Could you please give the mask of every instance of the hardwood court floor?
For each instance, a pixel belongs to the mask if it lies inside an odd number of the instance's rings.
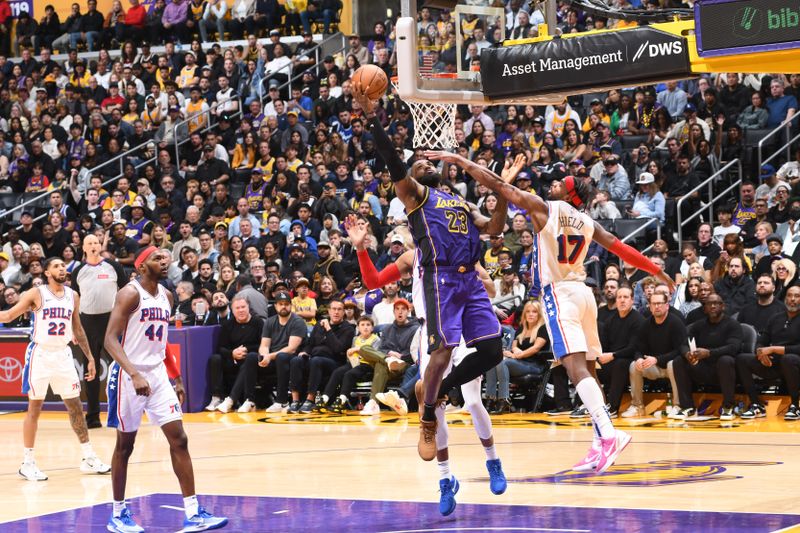
[[[496,497],[489,492],[482,449],[465,414],[450,415],[451,468],[462,484],[455,516],[468,504],[563,506],[577,509],[710,511],[798,515],[797,480],[800,475],[800,422],[786,424],[777,416],[750,422],[738,420],[724,427],[718,420],[693,421],[671,428],[663,418],[617,424],[631,431],[634,439],[611,471],[601,476],[568,471],[586,451],[592,430],[585,422],[527,414],[494,417],[496,445],[510,483],[506,494]],[[255,497],[312,498],[406,502],[438,502],[438,473],[435,463],[422,462],[416,454],[417,427],[415,414],[403,419],[385,412],[381,417],[346,415],[266,416],[263,412],[244,414],[189,414],[185,418],[199,494]],[[112,496],[110,476],[85,476],[78,471],[79,447],[64,413],[43,413],[36,448],[38,465],[51,479],[37,483],[24,481],[16,474],[21,458],[21,412],[0,416],[0,483],[3,492],[0,523],[110,502]],[[143,424],[131,462],[128,479],[128,499],[158,493],[180,493],[171,469],[166,442],[158,429]],[[109,463],[116,433],[107,428],[90,431],[94,447],[102,459]],[[0,526],[0,531],[51,531],[46,528]],[[255,528],[233,521],[229,531],[251,531]],[[783,516],[781,526],[800,524],[800,517]],[[360,531],[377,531],[364,522]],[[737,528],[717,530],[748,530],[742,521]],[[667,531],[670,527],[651,527],[649,531]],[[294,530],[287,525],[270,531]],[[171,503],[181,505],[180,497],[174,496]],[[507,530],[503,526],[480,530]],[[95,531],[75,526],[74,531]],[[432,530],[465,530],[451,527]],[[682,531],[701,530],[683,526]],[[265,500],[267,507],[278,500]],[[297,530],[315,530],[312,525]]]

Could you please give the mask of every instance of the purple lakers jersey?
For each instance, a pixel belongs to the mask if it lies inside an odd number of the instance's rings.
[[[408,214],[408,221],[416,246],[420,252],[419,265],[424,266],[450,266],[473,265],[480,260],[481,244],[479,232],[472,220],[468,203],[461,198],[426,186],[422,203]]]

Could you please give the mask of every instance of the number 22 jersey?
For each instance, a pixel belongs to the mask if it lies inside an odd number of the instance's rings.
[[[141,286],[138,280],[133,280],[129,285],[135,288],[139,294],[139,303],[134,312],[130,315],[121,343],[125,353],[131,363],[137,366],[155,366],[162,362],[165,357],[169,320],[171,312],[171,308],[165,288],[158,284],[158,294],[154,296]]]
[[[594,222],[588,215],[579,211],[564,201],[548,201],[548,216],[547,223],[534,237],[532,255],[532,293],[538,296],[543,288],[553,283],[564,281],[576,281],[583,282],[586,278],[584,263],[586,255],[594,233]]]

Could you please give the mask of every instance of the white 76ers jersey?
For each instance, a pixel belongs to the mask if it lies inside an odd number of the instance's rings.
[[[563,201],[547,201],[549,213],[547,223],[534,237],[532,255],[532,293],[538,296],[543,288],[555,282],[568,281],[583,281],[587,277],[583,264],[594,233],[594,222],[590,217]]]
[[[42,285],[36,288],[40,292],[41,305],[34,313],[33,331],[31,335],[32,342],[45,348],[56,350],[64,350],[73,339],[72,320],[75,305],[72,288],[63,286],[64,293],[61,298],[52,293],[47,285]]]
[[[165,357],[165,351],[167,343],[168,327],[171,309],[165,288],[158,284],[158,293],[155,297],[142,287],[139,282],[134,280],[129,285],[135,288],[139,294],[139,304],[135,311],[130,315],[121,343],[127,357],[134,365],[151,366],[159,364]]]

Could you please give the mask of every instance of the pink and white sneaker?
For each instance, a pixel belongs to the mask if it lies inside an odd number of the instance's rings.
[[[599,443],[596,446],[594,440],[586,456],[572,467],[572,471],[580,472],[589,471],[595,469],[601,454],[601,447]]]
[[[601,439],[602,447],[596,467],[595,466],[596,473],[603,473],[614,464],[617,458],[631,441],[631,436],[623,431],[617,429],[613,438]]]

